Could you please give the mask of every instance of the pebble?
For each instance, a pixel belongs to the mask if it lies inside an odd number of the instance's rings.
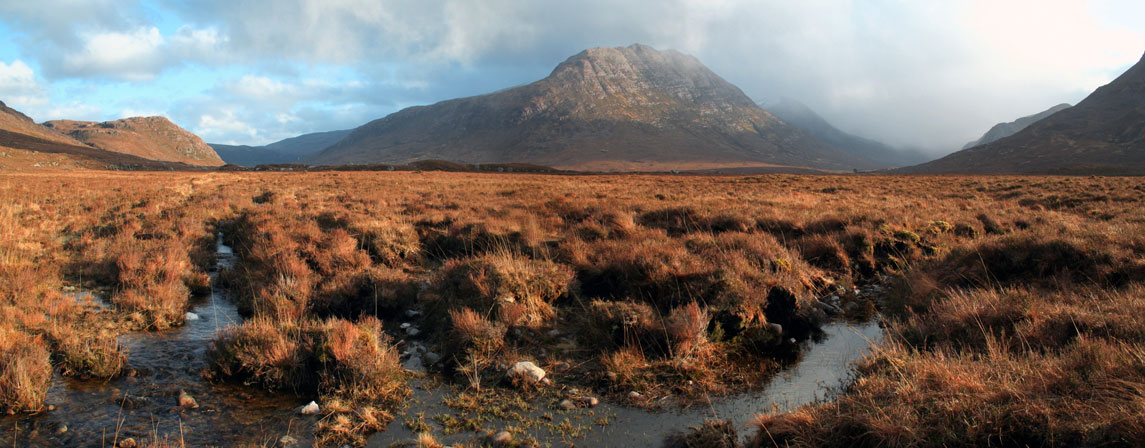
[[[512,434],[506,431],[502,431],[497,433],[491,437],[490,442],[493,446],[507,446],[511,444],[513,440]]]
[[[402,365],[406,370],[411,371],[417,373],[424,373],[426,370],[424,366],[420,357],[416,356],[412,356]]]
[[[58,434],[63,434],[67,432],[68,428],[66,424],[61,424],[56,430],[57,435]]]
[[[433,352],[426,352],[424,356],[427,363],[431,365],[437,364],[441,359],[440,355]]]
[[[406,334],[411,337],[417,336],[420,332],[419,328],[413,327],[412,326],[405,329],[406,330]]]
[[[527,361],[522,361],[517,363],[508,371],[508,376],[513,377],[519,377],[534,382],[538,382],[544,379],[546,375],[546,371],[537,366],[533,362]]]
[[[183,390],[180,390],[177,400],[177,404],[181,407],[186,410],[198,409],[199,407],[196,400],[193,397]]]
[[[320,406],[314,401],[312,401],[306,405],[299,408],[299,413],[302,415],[317,415],[320,411]]]
[[[191,312],[187,312],[185,315],[185,320],[188,321],[195,321],[200,319],[200,317],[198,314]]]
[[[640,393],[635,391],[631,391],[628,395],[629,398],[632,399],[637,399],[641,398],[641,394]]]
[[[418,310],[406,310],[405,314],[406,314],[407,317],[414,317],[418,316],[422,314],[422,312]]]
[[[406,323],[402,323],[400,326],[401,329],[406,329],[412,326],[412,324],[407,322]]]
[[[596,407],[599,403],[599,399],[595,397],[586,397],[582,399],[582,401],[587,407]]]
[[[576,409],[578,407],[570,400],[566,399],[566,400],[561,401],[558,406],[563,410],[567,411],[571,411]]]
[[[774,333],[778,335],[782,335],[783,333],[783,326],[777,323],[769,323],[768,326]]]
[[[297,439],[289,435],[283,435],[278,441],[278,445],[282,447],[288,447],[292,446],[297,445],[298,441]]]

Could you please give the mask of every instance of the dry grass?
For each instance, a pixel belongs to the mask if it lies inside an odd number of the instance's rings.
[[[863,365],[857,382],[837,402],[766,417],[759,444],[929,444],[1133,442],[1139,440],[1141,326],[1136,314],[1145,267],[1144,185],[1139,179],[1077,178],[789,176],[705,177],[669,176],[506,176],[460,173],[74,173],[59,176],[7,175],[0,180],[0,331],[48,351],[50,364],[21,361],[2,378],[42,378],[53,369],[76,376],[114,376],[125,366],[113,338],[124,331],[178,327],[190,297],[205,290],[214,233],[221,229],[239,261],[220,277],[249,321],[218,338],[211,351],[215,377],[324,396],[331,413],[321,420],[322,442],[352,441],[380,428],[406,391],[391,337],[403,321],[419,326],[421,339],[444,357],[443,372],[500,377],[517,360],[531,360],[553,372],[575,365],[552,379],[614,392],[698,397],[751,385],[796,350],[788,338],[808,338],[826,317],[821,299],[837,295],[852,315],[871,308],[851,287],[878,282],[894,286],[883,307],[895,341]],[[64,285],[106,290],[114,309],[103,311],[59,294]],[[21,411],[38,409],[36,389],[28,386],[26,395],[0,404]],[[4,356],[43,360],[42,352],[5,351]],[[1003,441],[967,425],[1010,435]]]

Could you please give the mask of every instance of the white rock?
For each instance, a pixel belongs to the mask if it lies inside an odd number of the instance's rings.
[[[191,312],[187,312],[185,315],[185,320],[188,321],[195,321],[200,319],[200,317],[198,314]]]
[[[640,393],[635,391],[631,391],[628,395],[629,398],[632,399],[637,399],[641,398],[641,394]]]
[[[406,329],[412,326],[412,324],[407,322],[408,323],[402,323],[400,326],[401,329]]]
[[[411,337],[417,336],[420,332],[421,331],[417,328],[412,326],[405,329],[407,335]]]
[[[414,317],[418,316],[422,314],[422,312],[418,310],[406,310],[405,314],[409,317]]]
[[[587,407],[595,407],[599,404],[599,400],[595,397],[586,397],[582,399],[582,401]]]
[[[317,415],[320,411],[320,406],[314,401],[312,401],[306,405],[301,407],[298,412],[302,415]]]
[[[545,378],[546,372],[541,368],[537,366],[532,362],[528,361],[521,361],[512,366],[507,374],[511,377],[521,378],[533,382],[539,382]]]
[[[491,445],[496,446],[507,446],[511,443],[513,439],[512,434],[506,431],[501,431],[492,436],[490,440]]]
[[[299,443],[297,439],[289,435],[283,435],[278,441],[279,446],[284,447],[290,447],[295,446]]]
[[[558,405],[560,409],[567,411],[571,411],[577,409],[577,405],[570,400],[566,399],[561,401]]]

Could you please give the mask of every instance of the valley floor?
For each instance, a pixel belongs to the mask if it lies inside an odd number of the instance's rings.
[[[179,445],[366,444],[369,435],[401,421],[422,447],[455,434],[472,434],[474,444],[498,438],[516,444],[551,443],[535,438],[538,425],[570,444],[594,429],[552,417],[570,409],[592,410],[600,400],[641,409],[684,406],[752,389],[795,361],[832,321],[881,319],[887,338],[857,365],[854,381],[826,401],[793,409],[760,409],[752,430],[712,420],[666,442],[675,446],[741,446],[1142,445],[1145,441],[1145,322],[1138,311],[1145,302],[1145,179],[1084,177],[740,176],[582,176],[416,172],[215,173],[75,171],[0,175],[0,410],[7,411],[0,440],[9,444]],[[62,389],[101,398],[109,424],[64,427],[51,418]],[[402,414],[427,381],[449,383],[441,415]],[[210,427],[243,417],[264,425],[241,440],[213,439]],[[261,420],[258,409],[303,405],[312,399],[320,405],[314,416]],[[126,421],[125,415],[164,415],[176,425]],[[541,402],[540,421],[526,415]],[[596,425],[611,421],[602,410]]]

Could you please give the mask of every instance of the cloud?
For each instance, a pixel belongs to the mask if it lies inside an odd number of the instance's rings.
[[[17,32],[23,60],[38,63],[44,79],[117,80],[153,82],[201,69],[218,80],[212,90],[168,108],[174,116],[227,138],[259,141],[377,118],[404,106],[488,92],[540,79],[564,59],[588,47],[626,45],[638,42],[692,54],[758,101],[790,96],[809,105],[844,130],[896,144],[950,150],[983,133],[991,124],[1030,114],[1064,101],[1075,102],[1137,60],[1145,48],[1145,25],[1131,19],[1143,10],[1139,0],[1039,0],[936,2],[805,0],[586,0],[575,2],[548,0],[203,0],[192,2],[177,0],[45,0],[0,3],[0,19]],[[204,118],[228,119],[226,112],[250,128],[234,129]]]
[[[21,60],[17,60],[9,64],[0,61],[0,99],[13,107],[20,109],[43,106],[49,102],[46,89],[38,82],[32,69]]]
[[[161,70],[165,62],[164,50],[165,40],[156,27],[142,27],[130,32],[105,32],[91,33],[84,36],[84,44],[82,48],[74,52],[63,55],[62,59],[61,72],[64,76],[83,77],[104,75],[112,78],[134,81],[152,80]]]

